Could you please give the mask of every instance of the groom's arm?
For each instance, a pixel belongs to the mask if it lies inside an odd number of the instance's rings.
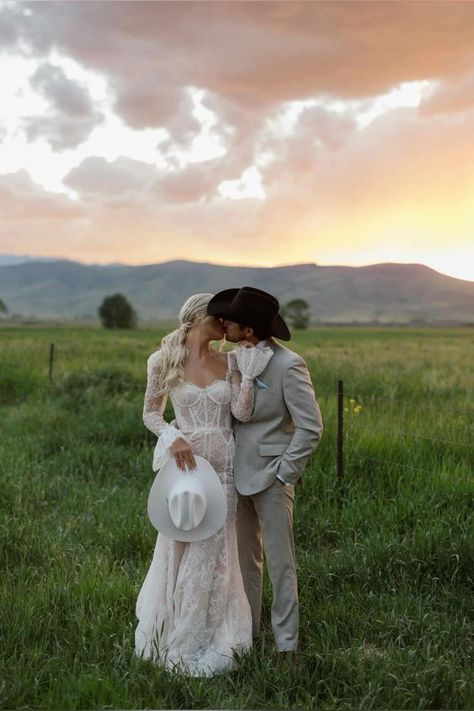
[[[299,358],[292,362],[283,376],[283,393],[286,406],[291,417],[295,428],[291,442],[280,460],[278,470],[278,479],[288,484],[295,484],[300,477],[309,456],[319,443],[323,429],[321,413],[316,401],[313,387],[308,369],[303,359]]]

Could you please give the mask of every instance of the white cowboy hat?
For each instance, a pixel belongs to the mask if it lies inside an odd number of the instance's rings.
[[[179,541],[188,542],[204,540],[219,531],[225,523],[227,512],[226,494],[216,472],[206,459],[195,455],[196,469],[183,471],[178,468],[174,457],[170,458],[163,466],[156,476],[150,491],[148,501],[148,515],[153,526],[166,537]]]

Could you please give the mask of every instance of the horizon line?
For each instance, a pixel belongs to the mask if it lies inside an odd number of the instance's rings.
[[[247,264],[233,264],[191,259],[180,257],[154,262],[136,263],[136,264],[119,261],[109,262],[90,262],[63,256],[46,256],[4,253],[0,253],[0,258],[24,259],[26,261],[10,264],[0,262],[0,266],[18,266],[22,263],[41,261],[42,262],[56,262],[61,261],[70,262],[87,266],[104,267],[129,267],[136,268],[163,265],[171,263],[180,262],[238,269],[244,268],[251,269],[277,269],[293,267],[312,266],[318,268],[346,268],[357,269],[387,265],[408,266],[416,266],[424,268],[448,278],[473,284],[474,280],[451,275],[440,271],[422,262],[405,262],[393,261],[371,262],[359,265],[347,264],[320,264],[312,261],[269,265]]]

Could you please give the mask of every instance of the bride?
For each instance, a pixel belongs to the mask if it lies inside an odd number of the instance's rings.
[[[153,468],[158,470],[172,455],[180,469],[195,467],[194,454],[206,458],[217,472],[227,496],[227,518],[224,528],[205,540],[188,543],[171,540],[159,532],[152,562],[138,596],[136,608],[138,623],[135,634],[135,653],[142,658],[149,658],[171,670],[175,669],[192,676],[208,676],[234,668],[233,652],[247,651],[252,645],[251,611],[245,593],[239,564],[235,524],[236,496],[232,472],[234,452],[232,416],[243,422],[251,418],[254,402],[253,379],[262,372],[271,354],[255,348],[248,342],[241,343],[233,352],[226,354],[213,349],[211,342],[224,338],[224,327],[218,318],[208,315],[206,308],[213,294],[198,294],[188,298],[179,313],[180,327],[162,339],[161,348],[149,357],[147,367],[148,376],[143,415],[144,423],[159,438],[154,456]],[[168,394],[172,401],[178,428],[166,422],[163,416]]]

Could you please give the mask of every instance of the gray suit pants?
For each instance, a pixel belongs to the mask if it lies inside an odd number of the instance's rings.
[[[246,593],[251,607],[253,633],[254,639],[259,635],[261,618],[263,570],[263,553],[264,551],[273,592],[273,601],[270,618],[278,652],[296,650],[298,642],[299,616],[294,544],[292,525],[293,519],[294,485],[285,486],[277,479],[269,488],[252,495],[238,495],[237,510],[237,532],[240,564]]]

